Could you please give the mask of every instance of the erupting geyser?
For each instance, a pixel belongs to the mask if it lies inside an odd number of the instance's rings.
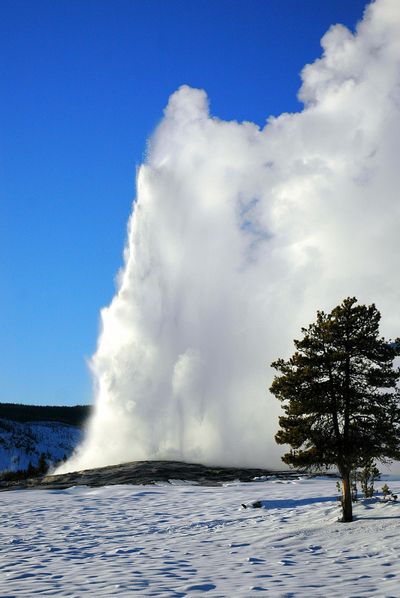
[[[303,70],[300,97],[305,104],[303,112],[270,118],[262,130],[253,123],[225,122],[209,116],[206,92],[184,86],[171,96],[163,119],[150,142],[148,157],[138,172],[137,191],[118,291],[110,306],[102,311],[102,331],[92,364],[97,394],[95,409],[83,446],[59,472],[143,459],[176,459],[214,464],[280,466],[279,451],[273,440],[279,407],[267,391],[272,375],[269,362],[292,351],[292,340],[320,308],[329,310],[346,296],[356,295],[361,303],[375,302],[383,314],[382,334],[392,337],[400,333],[400,277],[397,269],[400,252],[400,5],[397,0],[380,0],[369,7],[355,35],[340,25],[331,28],[322,40],[324,56]]]

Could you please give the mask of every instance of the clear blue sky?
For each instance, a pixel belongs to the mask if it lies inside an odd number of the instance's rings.
[[[366,3],[362,0],[2,0],[0,26],[0,63],[2,88],[0,96],[0,402],[20,402],[36,404],[73,404],[92,401],[91,384],[86,362],[96,347],[100,307],[108,304],[113,295],[115,274],[121,265],[126,226],[135,192],[135,168],[142,160],[147,138],[157,124],[170,94],[183,84],[204,88],[210,97],[212,114],[224,119],[250,120],[262,125],[269,115],[302,109],[296,98],[302,66],[320,56],[320,38],[330,25],[340,22],[353,29]]]

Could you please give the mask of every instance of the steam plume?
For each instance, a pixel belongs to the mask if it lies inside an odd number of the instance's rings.
[[[274,358],[290,355],[301,326],[313,321],[317,309],[331,309],[346,296],[354,295],[364,303],[375,302],[384,315],[382,332],[392,338],[400,333],[400,279],[397,268],[400,251],[400,167],[400,6],[397,0],[379,0],[368,7],[355,35],[339,24],[331,28],[322,39],[323,56],[303,69],[299,97],[304,103],[303,112],[270,118],[262,130],[253,123],[225,122],[209,115],[206,92],[184,86],[171,96],[164,117],[150,142],[148,157],[137,175],[137,196],[129,224],[124,268],[119,277],[119,289],[110,306],[102,311],[102,330],[92,364],[97,390],[95,411],[84,443],[63,470],[79,469],[132,460],[168,458],[217,464],[280,466],[279,450],[272,439],[277,427],[278,403],[266,393],[273,374],[268,365]]]

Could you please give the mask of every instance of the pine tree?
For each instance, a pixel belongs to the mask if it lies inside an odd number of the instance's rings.
[[[356,473],[356,479],[360,482],[363,493],[365,498],[372,498],[374,494],[374,484],[376,480],[380,478],[380,472],[376,466],[375,462],[372,458],[364,459],[364,461],[361,465],[361,470]]]
[[[47,462],[45,453],[41,452],[38,464],[37,471],[39,475],[45,475],[47,472],[49,468]]]
[[[368,459],[386,462],[400,457],[400,394],[396,385],[400,377],[400,370],[393,366],[394,358],[400,354],[400,339],[393,343],[379,336],[380,313],[373,304],[369,306],[358,305],[355,297],[346,299],[329,314],[319,311],[316,322],[302,329],[303,339],[294,341],[296,351],[289,360],[278,359],[271,365],[281,374],[275,377],[270,390],[281,402],[285,414],[279,418],[280,428],[275,437],[278,444],[289,444],[292,449],[281,458],[289,465],[317,471],[333,466],[338,469],[342,482],[342,501],[343,521],[352,521],[351,474]]]
[[[35,476],[36,470],[32,464],[31,461],[29,461],[27,471],[27,477],[30,478]]]

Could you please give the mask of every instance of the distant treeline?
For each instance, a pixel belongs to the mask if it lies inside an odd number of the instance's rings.
[[[0,403],[0,418],[8,419],[19,422],[25,422],[50,421],[59,422],[80,427],[82,427],[89,416],[91,411],[91,406],[87,405],[67,406],[41,406],[7,403]]]
[[[41,453],[39,460],[38,466],[34,467],[30,461],[27,470],[8,471],[0,472],[0,482],[10,482],[24,480],[37,477],[44,476],[48,472],[49,468],[48,463],[46,459],[45,453]]]

